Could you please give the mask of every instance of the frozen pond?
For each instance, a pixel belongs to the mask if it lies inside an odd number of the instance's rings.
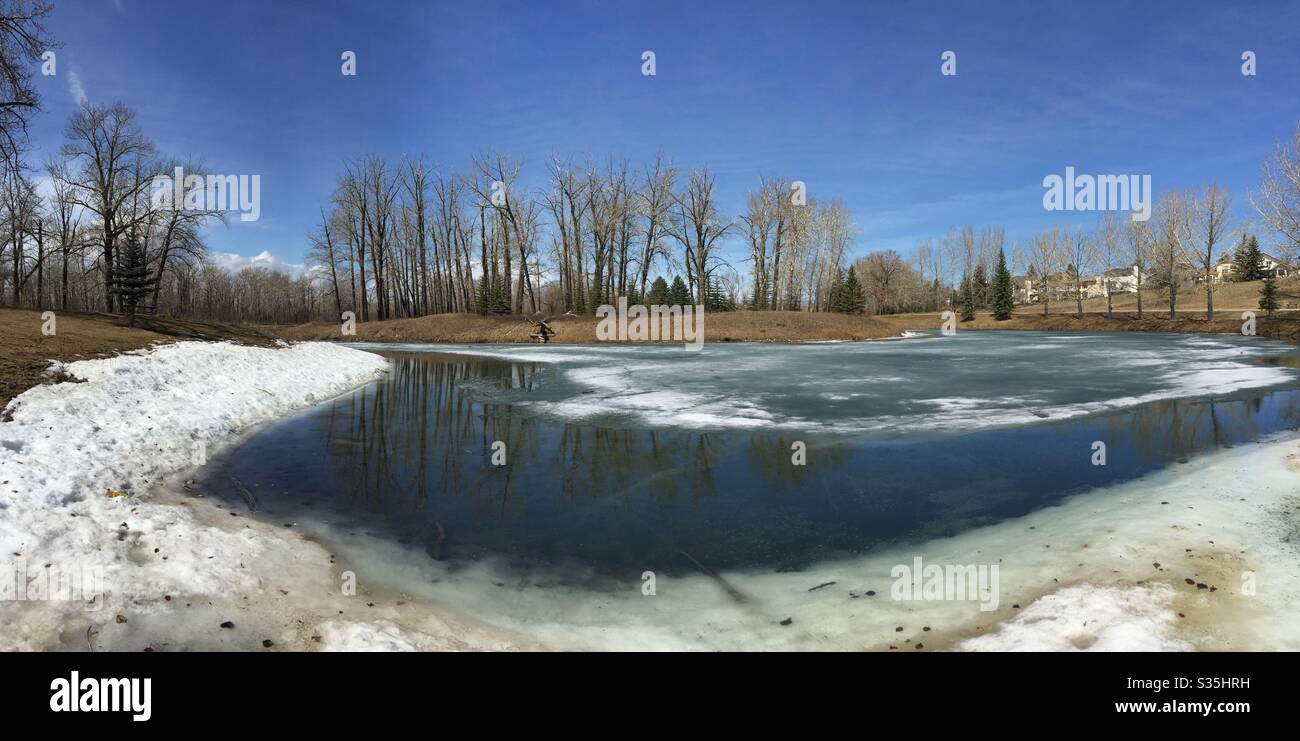
[[[237,502],[233,478],[255,495],[259,517],[293,523],[320,538],[361,549],[382,542],[455,573],[487,568],[497,589],[519,582],[593,596],[636,591],[642,574],[715,577],[730,572],[791,573],[963,536],[1193,462],[1198,457],[1300,427],[1298,372],[1270,361],[1293,351],[1285,344],[1244,337],[1147,334],[1064,335],[1033,332],[964,332],[955,336],[844,344],[706,344],[700,353],[673,346],[550,346],[360,345],[393,360],[387,379],[270,426],[217,463],[205,486]],[[426,575],[394,578],[393,588],[412,592]],[[1009,551],[963,555],[993,562],[1011,556]],[[1097,465],[1097,443],[1105,445],[1105,465]],[[504,465],[494,465],[493,451],[504,451]]]

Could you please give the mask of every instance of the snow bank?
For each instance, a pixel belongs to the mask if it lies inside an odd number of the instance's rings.
[[[40,572],[97,574],[106,594],[86,600],[0,600],[0,648],[46,648],[65,641],[65,618],[86,611],[165,601],[172,594],[220,594],[256,586],[257,581],[244,562],[263,550],[255,533],[200,525],[186,508],[155,503],[143,496],[163,474],[190,468],[242,430],[323,400],[380,377],[388,362],[377,355],[324,343],[308,343],[274,349],[219,343],[183,342],[104,359],[57,363],[50,369],[82,381],[38,386],[10,401],[11,422],[0,424],[0,546],[2,577]]]
[[[969,651],[1184,651],[1193,648],[1190,644],[1171,635],[1177,620],[1170,606],[1176,592],[1168,584],[1124,588],[1083,585],[1067,588],[1041,598],[1000,628],[998,632],[963,641],[959,648]]]

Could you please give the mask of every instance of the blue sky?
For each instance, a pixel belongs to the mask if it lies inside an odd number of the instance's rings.
[[[1044,212],[1042,178],[1072,165],[1081,172],[1151,174],[1156,191],[1216,182],[1231,189],[1237,216],[1251,216],[1246,190],[1255,186],[1262,160],[1300,121],[1300,3],[1096,2],[758,2],[558,0],[177,3],[160,0],[58,0],[49,30],[62,42],[57,77],[36,77],[46,104],[31,131],[38,159],[57,149],[78,94],[97,102],[124,101],[164,153],[197,158],[213,172],[262,175],[261,220],[215,227],[208,236],[212,250],[250,256],[266,251],[289,264],[302,262],[305,238],[347,157],[425,153],[441,169],[465,169],[472,154],[495,149],[526,157],[524,184],[540,182],[550,153],[625,157],[638,166],[662,151],[683,170],[702,164],[715,171],[726,216],[740,213],[746,192],[764,175],[804,180],[811,197],[842,199],[858,224],[855,254],[891,248],[907,254],[919,238],[939,237],[954,224],[1003,224],[1011,241],[1051,224],[1092,224],[1096,214]],[[356,77],[339,73],[344,49],[358,54]],[[1242,50],[1257,53],[1258,75],[1241,75]],[[957,53],[957,76],[939,74],[944,50]],[[657,54],[657,76],[640,74],[644,49]]]

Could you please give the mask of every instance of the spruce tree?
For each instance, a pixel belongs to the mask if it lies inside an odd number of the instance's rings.
[[[992,286],[992,297],[991,301],[994,317],[998,320],[1007,320],[1011,318],[1014,306],[1014,301],[1012,277],[1007,267],[1003,251],[999,249],[997,266],[995,270]]]
[[[711,312],[716,311],[726,311],[727,297],[716,279],[710,274],[706,279],[705,302],[706,309]]]
[[[647,293],[646,302],[648,306],[665,306],[672,303],[672,299],[669,287],[663,277],[656,277]]]
[[[1259,295],[1258,305],[1260,309],[1266,311],[1269,316],[1273,316],[1274,311],[1279,307],[1276,286],[1274,277],[1265,277]]]
[[[508,292],[506,282],[499,278],[493,282],[490,313],[501,315],[511,314]]]
[[[975,316],[975,304],[973,282],[969,275],[964,275],[961,286],[961,321],[965,322],[974,320]]]
[[[118,297],[120,305],[128,317],[130,326],[134,326],[136,312],[141,300],[152,291],[156,283],[150,272],[146,252],[139,240],[132,233],[118,255],[113,282],[113,292]]]
[[[1258,280],[1263,278],[1262,257],[1257,240],[1253,235],[1248,237],[1244,236],[1235,251],[1233,271],[1235,280],[1239,282],[1246,282]]]
[[[990,294],[989,290],[990,288],[986,268],[982,263],[977,265],[974,272],[973,281],[974,303],[977,308],[987,308]]]
[[[477,291],[475,311],[482,316],[491,313],[493,301],[493,294],[492,283],[488,277],[484,276],[479,282]]]
[[[837,268],[833,273],[831,285],[829,291],[829,310],[833,312],[843,312],[843,299],[844,275],[843,270]]]
[[[680,276],[675,276],[670,288],[670,304],[684,306],[693,304],[689,290]]]
[[[862,286],[856,276],[854,268],[850,267],[847,273],[847,277],[841,289],[841,312],[848,314],[862,314],[865,309],[865,298]]]

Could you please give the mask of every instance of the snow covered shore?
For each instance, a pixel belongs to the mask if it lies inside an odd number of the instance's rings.
[[[222,595],[255,586],[258,579],[247,560],[265,549],[254,530],[241,531],[202,524],[185,507],[151,502],[146,492],[162,475],[190,468],[241,431],[374,380],[384,374],[387,361],[376,355],[325,343],[308,343],[273,349],[223,343],[183,342],[108,358],[56,364],[51,370],[80,381],[33,387],[10,402],[11,421],[0,424],[0,580],[0,626],[0,649],[93,648],[94,625],[171,600],[170,595]],[[47,599],[55,584],[70,577],[88,582],[64,593],[81,599]],[[74,624],[88,636],[68,636]]]

